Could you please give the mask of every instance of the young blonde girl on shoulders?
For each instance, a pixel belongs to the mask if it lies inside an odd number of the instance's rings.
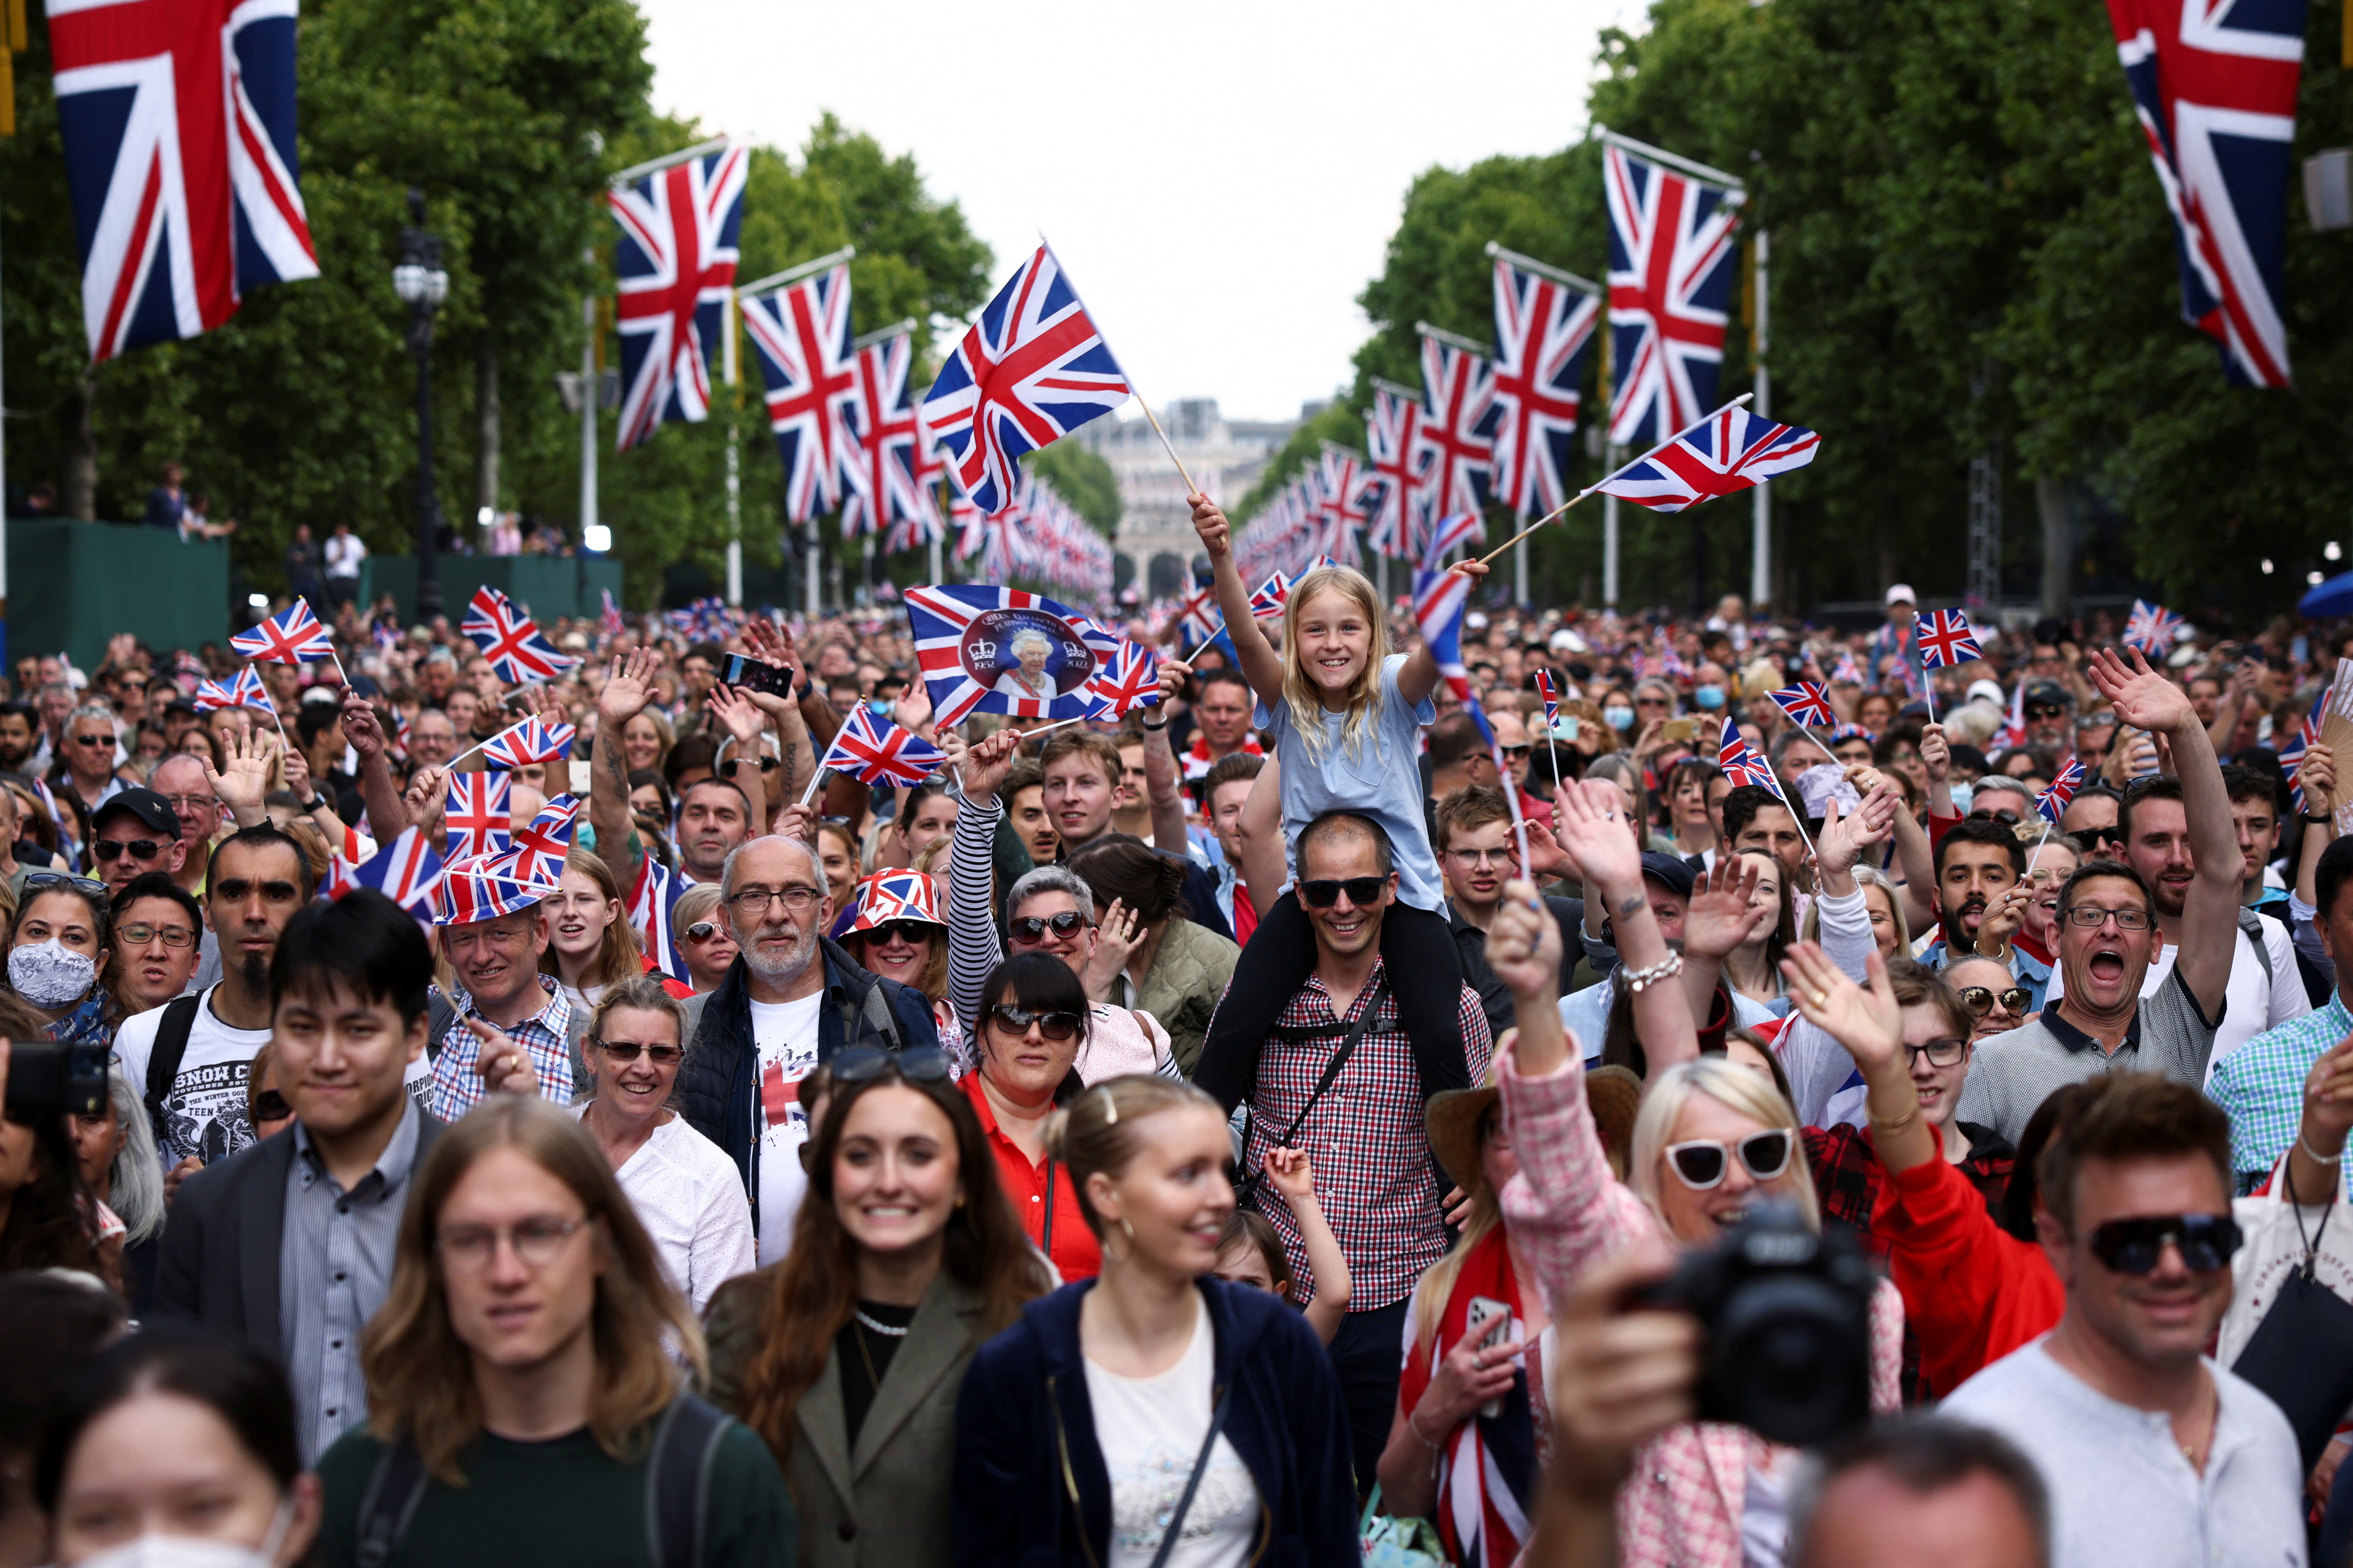
[[[1280,651],[1253,620],[1232,553],[1229,521],[1215,503],[1196,494],[1192,521],[1211,560],[1219,602],[1240,668],[1258,698],[1252,723],[1271,736],[1279,763],[1283,841],[1289,847],[1306,825],[1326,811],[1345,810],[1371,818],[1386,832],[1395,858],[1398,894],[1383,918],[1381,946],[1387,985],[1413,1048],[1424,1095],[1469,1086],[1460,1024],[1461,964],[1443,909],[1444,887],[1428,836],[1419,761],[1419,730],[1435,721],[1436,661],[1426,647],[1408,655],[1391,652],[1377,592],[1361,572],[1335,565],[1316,566],[1293,583],[1284,606]],[[1229,1109],[1249,1097],[1258,1057],[1276,1017],[1315,966],[1314,936],[1295,884],[1263,913],[1212,1022],[1194,1079]]]

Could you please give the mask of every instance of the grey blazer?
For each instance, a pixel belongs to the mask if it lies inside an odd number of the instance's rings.
[[[825,1367],[794,1410],[793,1446],[785,1471],[800,1517],[800,1568],[939,1568],[952,1561],[951,1506],[956,1396],[966,1367],[979,1343],[980,1297],[944,1272],[934,1281],[887,1370],[853,1448],[848,1440],[838,1352],[829,1352]],[[781,1264],[730,1280],[714,1295],[707,1317],[713,1403],[742,1417],[744,1373],[762,1345]]]

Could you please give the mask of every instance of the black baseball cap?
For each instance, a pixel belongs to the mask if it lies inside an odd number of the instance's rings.
[[[168,839],[178,837],[179,828],[177,816],[166,799],[156,792],[143,786],[128,786],[101,804],[92,818],[93,834],[111,816],[127,811],[144,826],[163,835]]]
[[[1658,880],[1679,897],[1689,899],[1696,882],[1693,869],[1679,857],[1657,851],[1645,851],[1641,856],[1642,876]]]

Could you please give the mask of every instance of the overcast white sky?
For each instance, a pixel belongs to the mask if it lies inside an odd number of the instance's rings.
[[[1377,269],[1412,176],[1434,163],[1459,168],[1487,155],[1552,151],[1577,136],[1599,28],[1643,15],[1641,0],[1356,0],[1347,5],[1292,0],[1192,0],[1181,7],[1098,0],[927,0],[812,5],[804,0],[638,0],[649,22],[657,106],[718,131],[794,148],[825,109],[916,160],[934,195],[956,199],[1004,274],[1044,230],[1138,389],[1158,405],[1180,396],[1216,395],[1229,416],[1283,419],[1345,382],[1367,326],[1354,299]]]

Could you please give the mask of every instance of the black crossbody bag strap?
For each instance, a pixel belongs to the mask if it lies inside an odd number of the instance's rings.
[[[1151,1568],[1165,1568],[1181,1531],[1184,1520],[1202,1478],[1222,1429],[1233,1394],[1233,1386],[1229,1383],[1217,1399],[1207,1433],[1185,1488],[1165,1529],[1160,1544],[1152,1561]]]
[[[1272,1146],[1288,1146],[1326,1092],[1330,1089],[1375,1019],[1386,994],[1386,976],[1374,986],[1356,1023],[1349,1026],[1339,1047],[1327,1063],[1307,1101]],[[1249,1205],[1263,1172],[1245,1172],[1238,1195],[1238,1204]],[[1247,1156],[1248,1140],[1245,1134],[1243,1153]]]

